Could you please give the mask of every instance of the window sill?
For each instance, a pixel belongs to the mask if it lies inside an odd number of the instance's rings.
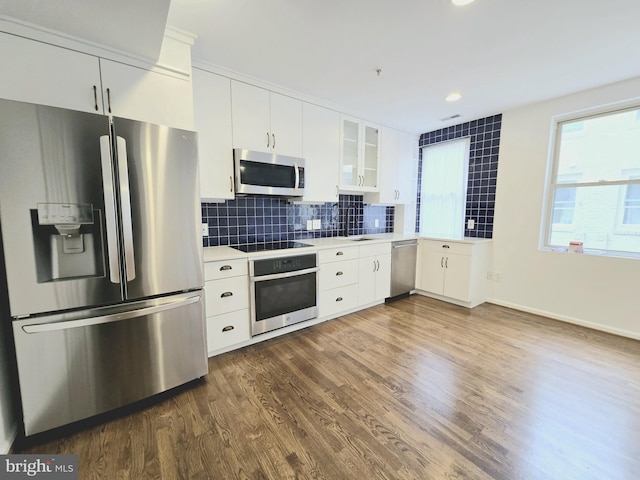
[[[548,247],[542,247],[540,250],[544,252],[549,252],[580,256],[587,256],[585,257],[593,256],[617,258],[632,259],[640,260],[640,253],[611,251],[592,249],[584,249],[583,253],[568,252],[568,247]]]

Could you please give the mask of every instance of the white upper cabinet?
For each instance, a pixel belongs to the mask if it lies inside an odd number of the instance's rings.
[[[311,202],[334,202],[338,200],[340,141],[340,114],[333,110],[304,102],[303,107],[303,157],[305,161],[305,193],[303,200]]]
[[[198,134],[198,149],[201,198],[208,200],[227,199],[234,199],[231,111],[231,83],[229,78],[194,68],[192,76],[194,104],[194,117],[195,129]]]
[[[416,203],[417,191],[418,157],[418,138],[414,135],[407,133],[399,132],[398,141],[397,184],[398,196],[397,203],[402,204]]]
[[[5,68],[0,76],[0,97],[4,98],[101,114],[106,114],[186,129],[193,129],[192,87],[189,77],[159,73],[36,41],[0,32],[0,56],[11,60],[11,68]]]
[[[384,127],[382,129],[380,153],[380,190],[379,203],[390,204],[405,204],[415,202],[417,185],[417,140],[413,135]]]
[[[190,80],[166,74],[154,72],[147,70],[104,59],[100,59],[104,105],[106,113],[116,116],[189,130],[193,130],[193,106],[192,85]]]
[[[0,97],[13,100],[102,114],[103,112],[99,61],[97,57],[8,34],[0,33],[0,57],[6,60],[0,79]]]
[[[380,142],[380,127],[353,117],[342,115],[341,120],[340,182],[340,190],[363,192],[378,192],[378,161]]]
[[[231,80],[233,139],[233,148],[239,148],[279,154],[298,157],[302,157],[302,101],[241,82]]]

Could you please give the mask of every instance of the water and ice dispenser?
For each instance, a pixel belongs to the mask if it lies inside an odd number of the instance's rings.
[[[50,203],[39,203],[36,210],[31,210],[38,283],[91,276],[104,276],[103,248],[101,231],[100,210],[94,210],[92,204]]]

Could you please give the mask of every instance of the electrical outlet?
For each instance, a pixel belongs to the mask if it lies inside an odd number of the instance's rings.
[[[467,224],[467,229],[471,230],[475,229],[475,220],[473,219],[468,219]]]
[[[377,228],[379,227],[379,219],[374,219],[374,227]]]
[[[487,280],[493,281],[492,280],[494,279],[493,272],[487,272]]]
[[[306,223],[306,229],[309,230],[313,230],[313,221],[311,220],[307,220]]]
[[[502,280],[502,273],[498,272],[497,271],[494,275],[494,280],[497,282],[501,282]]]
[[[202,223],[201,226],[201,233],[203,237],[204,237],[208,236],[209,232],[208,231],[208,223]]]
[[[313,229],[313,230],[317,230],[321,229],[321,220],[319,219],[315,219],[312,221]]]

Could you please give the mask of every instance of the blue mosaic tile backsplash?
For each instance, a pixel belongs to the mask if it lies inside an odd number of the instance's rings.
[[[465,137],[470,137],[470,150],[465,219],[465,229],[464,233],[465,237],[492,238],[493,228],[498,160],[502,113],[491,116],[422,134],[419,140],[419,147],[435,144],[445,141]],[[420,232],[420,200],[422,169],[422,148],[419,152],[417,209],[416,222],[416,232]],[[468,219],[475,219],[475,227],[472,231],[466,228]]]
[[[293,204],[282,198],[273,197],[251,196],[241,197],[221,203],[201,203],[202,222],[208,224],[209,235],[203,238],[203,247],[247,244],[313,238],[342,236],[345,232],[345,223],[349,218],[349,235],[358,235],[394,232],[394,207],[364,205],[362,195],[340,195],[337,203],[311,204]],[[316,219],[321,221],[321,228],[317,230],[307,230],[307,221]]]

